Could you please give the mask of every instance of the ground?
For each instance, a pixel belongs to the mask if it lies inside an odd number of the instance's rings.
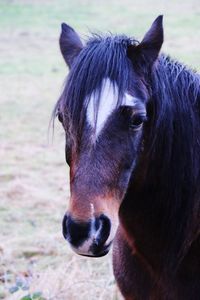
[[[72,252],[62,237],[61,228],[61,222],[66,209],[69,196],[68,173],[68,168],[65,164],[64,151],[64,134],[59,124],[55,123],[54,137],[48,127],[54,105],[60,94],[67,69],[59,52],[58,41],[60,30],[60,23],[64,21],[77,29],[81,34],[82,38],[86,39],[90,32],[116,32],[134,36],[140,40],[154,19],[160,14],[164,13],[165,40],[164,51],[200,71],[200,11],[199,0],[167,0],[121,0],[117,1],[95,0],[0,0],[0,167],[0,299],[19,300],[24,296],[31,294],[33,299],[60,300],[93,300],[97,299],[108,300],[121,299],[112,274],[111,254],[101,259],[93,259],[80,257]]]

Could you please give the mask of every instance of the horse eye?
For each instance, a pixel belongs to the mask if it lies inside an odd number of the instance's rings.
[[[70,166],[71,159],[71,155],[69,145],[66,144],[65,149],[65,155],[66,163]]]
[[[130,127],[130,128],[134,130],[139,129],[140,129],[142,125],[146,120],[147,122],[147,118],[145,114],[136,114],[134,115],[133,115],[131,120]]]
[[[71,145],[69,137],[66,135],[66,139],[65,150],[65,158],[68,165],[70,166],[71,160]]]
[[[62,124],[63,122],[63,117],[61,113],[58,113],[57,117],[58,115],[58,119]]]

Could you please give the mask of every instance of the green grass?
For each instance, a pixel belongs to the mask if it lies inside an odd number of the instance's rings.
[[[110,1],[84,0],[1,0],[0,5],[0,89],[1,93],[0,100],[0,138],[1,142],[0,149],[0,229],[0,299],[8,299],[17,300],[31,293],[41,292],[43,297],[49,300],[120,299],[112,274],[111,255],[95,260],[78,257],[69,249],[61,235],[61,221],[66,209],[69,195],[68,176],[68,169],[64,162],[64,134],[58,124],[56,124],[54,142],[48,142],[48,126],[52,110],[62,88],[62,84],[67,71],[59,51],[58,40],[60,29],[60,23],[64,21],[74,27],[85,40],[90,31],[122,33],[141,39],[152,22],[157,15],[164,12],[165,42],[163,50],[192,67],[200,70],[200,8],[198,0],[187,1],[131,0]],[[29,288],[26,292],[21,289],[11,295],[8,289],[14,287],[19,279],[29,281]]]
[[[99,1],[83,0],[68,1],[64,0],[56,1],[7,1],[3,0],[0,5],[0,31],[3,37],[4,44],[1,46],[4,54],[0,63],[0,74],[29,74],[37,76],[46,75],[50,73],[58,72],[62,70],[62,62],[58,55],[58,48],[57,41],[61,22],[65,21],[74,26],[85,38],[88,34],[88,31],[98,31],[103,32],[108,31],[125,33],[132,36],[133,35],[140,39],[154,18],[159,14],[163,13],[165,17],[166,36],[165,51],[170,53],[189,64],[199,68],[198,59],[200,55],[197,47],[200,31],[200,7],[197,0],[189,1],[181,1],[137,0],[132,4],[130,0],[120,1],[109,1],[103,0]],[[179,12],[181,8],[181,15]]]

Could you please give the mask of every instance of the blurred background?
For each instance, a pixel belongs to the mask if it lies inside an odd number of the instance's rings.
[[[83,39],[87,39],[89,32],[104,32],[123,33],[141,39],[157,15],[164,14],[165,41],[163,51],[167,53],[195,69],[200,70],[200,9],[199,0],[108,0],[0,0],[0,299],[27,300],[32,299],[39,300],[66,300],[121,299],[112,274],[112,259],[111,254],[99,259],[91,259],[79,257],[71,251],[61,235],[61,222],[66,209],[69,195],[68,170],[64,156],[64,133],[56,121],[53,140],[51,131],[48,135],[48,127],[54,105],[59,96],[67,70],[59,51],[58,40],[60,32],[60,24],[64,21],[76,29]]]

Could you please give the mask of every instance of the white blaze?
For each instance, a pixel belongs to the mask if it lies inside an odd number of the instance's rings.
[[[104,79],[101,92],[99,104],[97,119],[96,126],[96,137],[98,137],[106,122],[109,117],[117,106],[118,96],[118,87],[111,82],[110,79]],[[87,119],[90,125],[94,128],[95,126],[95,120],[96,94],[94,91],[90,99],[88,106],[87,113]],[[138,99],[128,94],[125,94],[123,100],[122,105],[133,106],[138,102]]]

